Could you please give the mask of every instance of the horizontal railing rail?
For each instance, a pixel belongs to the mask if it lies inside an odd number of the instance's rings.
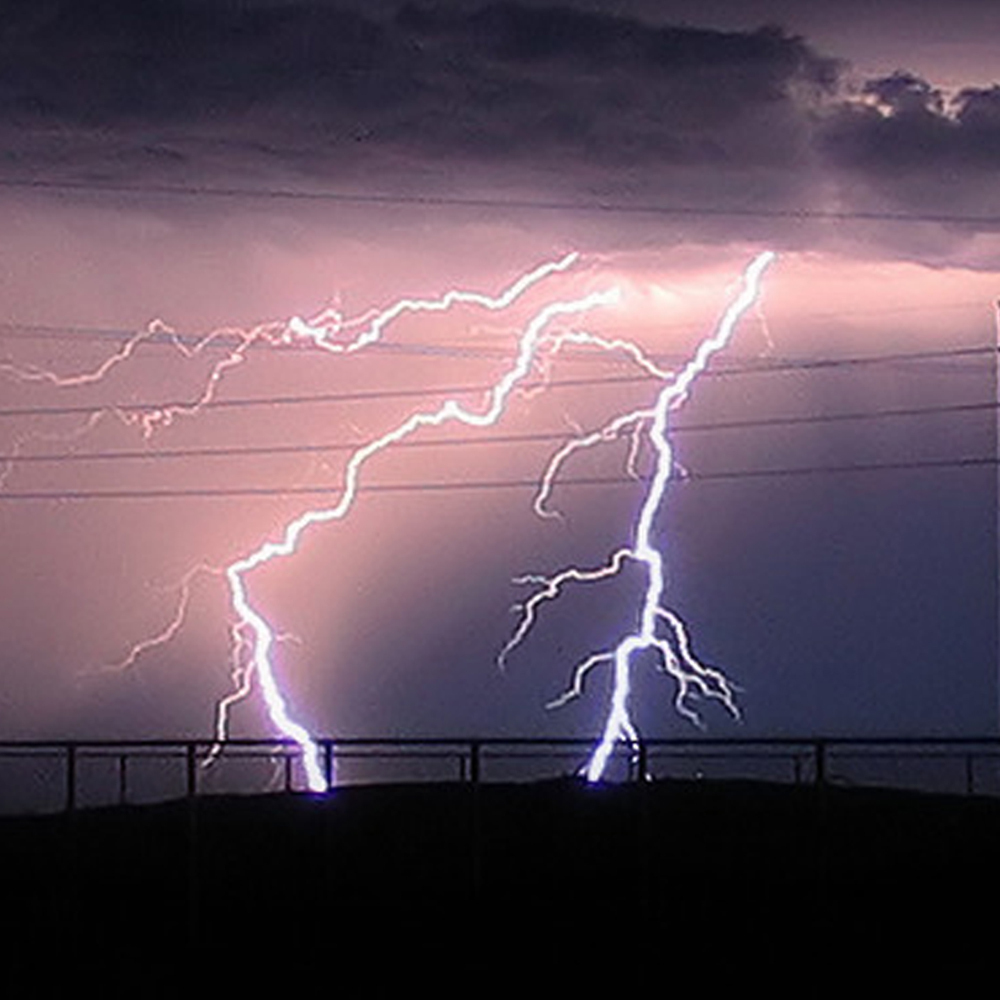
[[[675,776],[724,778],[746,776],[747,765],[788,765],[777,780],[816,784],[867,784],[931,786],[944,780],[931,769],[933,764],[959,765],[945,782],[968,794],[1000,794],[1000,765],[990,772],[994,784],[983,783],[985,765],[1000,764],[1000,737],[891,738],[795,737],[732,739],[728,738],[647,739],[616,747],[609,781],[642,781]],[[41,780],[46,785],[61,783],[61,808],[71,812],[81,804],[81,770],[89,763],[111,764],[111,774],[104,773],[102,801],[133,802],[137,768],[164,761],[182,765],[181,785],[174,781],[160,798],[209,794],[221,789],[208,788],[214,771],[228,765],[266,761],[271,769],[270,779],[261,786],[260,775],[244,780],[242,790],[303,790],[301,746],[288,739],[198,739],[74,740],[0,740],[0,804],[4,798],[4,762],[56,763],[55,772]],[[391,781],[396,764],[414,765],[419,776],[402,779],[475,782],[524,779],[523,764],[533,765],[529,776],[534,779],[580,773],[594,744],[592,740],[572,738],[320,738],[315,738],[328,790],[342,783]],[[873,778],[863,769],[889,765],[894,773]],[[347,773],[353,764],[370,766],[360,779]],[[17,785],[16,775],[7,784]]]

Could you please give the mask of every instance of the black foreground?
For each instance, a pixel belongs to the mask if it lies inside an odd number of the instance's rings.
[[[591,996],[612,972],[626,983],[614,996],[656,986],[657,996],[696,986],[708,997],[725,981],[797,995],[824,995],[836,977],[856,981],[876,967],[896,977],[934,970],[963,978],[992,964],[999,938],[994,914],[1000,903],[1000,800],[863,789],[801,787],[750,782],[666,782],[589,787],[574,779],[530,784],[424,784],[344,788],[324,798],[298,794],[206,798],[0,820],[3,913],[2,968],[24,970],[41,985],[128,979],[142,996],[176,995],[167,982],[186,982],[197,996],[209,979],[239,988],[256,985],[269,996],[293,983],[339,996],[377,996],[464,984],[461,994],[492,995],[494,981],[520,982],[527,997],[534,982],[573,984]],[[362,994],[345,984],[355,977],[368,986]]]

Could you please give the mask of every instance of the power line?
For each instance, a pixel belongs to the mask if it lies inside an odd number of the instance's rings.
[[[490,392],[492,384],[482,383],[419,388],[384,390],[361,390],[345,392],[264,397],[243,397],[210,401],[201,405],[192,400],[167,400],[89,405],[13,408],[0,410],[0,418],[11,417],[91,414],[101,410],[144,413],[196,407],[199,411],[209,409],[244,408],[374,401]],[[522,388],[529,390],[548,388],[578,387],[608,384],[651,382],[653,377],[647,375],[615,378],[593,378],[525,383]]]
[[[774,372],[831,369],[845,367],[859,367],[871,364],[918,362],[945,359],[984,357],[995,358],[1000,351],[997,345],[953,348],[916,352],[901,352],[878,355],[865,355],[837,358],[791,359],[769,363],[765,357],[757,363],[748,364],[743,367],[720,367],[708,370],[703,374],[724,377],[736,374],[767,374]]]
[[[372,207],[410,206],[436,209],[446,207],[481,210],[558,212],[615,215],[641,215],[762,219],[767,220],[834,222],[873,221],[900,224],[934,223],[993,227],[1000,226],[1000,216],[951,213],[902,213],[882,211],[833,211],[805,208],[762,208],[597,201],[568,201],[553,199],[466,197],[450,195],[416,195],[307,190],[284,188],[249,188],[234,186],[145,184],[138,185],[30,178],[0,178],[0,188],[79,193],[211,198],[222,200],[247,199],[336,203]]]
[[[495,360],[511,357],[511,347],[467,341],[433,341],[402,342],[380,340],[366,347],[366,354],[443,357],[464,360]],[[81,339],[95,341],[113,341],[120,347],[138,335],[122,330],[102,331],[96,328],[74,327],[46,327],[44,333],[11,333],[12,328],[23,331],[24,327],[0,323],[0,339],[51,340],[79,343]],[[200,356],[204,350],[228,352],[245,346],[237,335],[182,336],[174,333],[153,333],[142,339],[143,346],[178,349],[178,343]],[[261,340],[250,344],[245,349],[259,355],[265,352],[289,356],[307,354],[342,359],[342,354],[334,353],[314,342],[274,343]],[[585,347],[560,348],[557,357],[562,362],[597,364],[620,367],[631,364],[630,359],[622,354],[610,355],[606,351],[596,352]],[[735,371],[734,365],[759,365],[766,362],[770,370],[780,365],[802,366],[803,362],[779,356],[742,355],[734,352],[726,356],[727,374]],[[688,356],[680,351],[670,353],[645,351],[646,358],[661,366],[682,365]],[[648,327],[660,331],[701,329],[698,324],[662,324]],[[634,331],[636,327],[602,327],[598,331],[605,336]]]
[[[378,390],[262,397],[238,397],[199,404],[193,400],[171,400],[64,406],[25,407],[0,409],[0,418],[92,414],[101,410],[139,413],[194,408],[200,410],[325,404],[482,393],[490,392],[493,384],[482,383],[406,389]],[[791,372],[807,372],[860,367],[876,364],[897,364],[961,358],[995,357],[999,351],[995,345],[930,351],[849,357],[773,361],[767,359],[739,366],[722,366],[705,371],[704,378],[725,378],[747,375],[762,375]],[[579,388],[647,383],[657,384],[651,375],[636,375],[536,381],[521,386],[526,390]]]
[[[22,455],[18,454],[0,454],[0,462],[37,463],[173,460],[193,458],[221,458],[318,453],[354,452],[369,442],[329,442],[328,443],[159,449],[142,449]],[[779,416],[696,424],[681,424],[670,429],[672,434],[820,425],[874,420],[974,414],[1000,411],[1000,401],[907,408],[883,409],[826,414]],[[483,446],[540,443],[571,440],[575,435],[566,430],[518,434],[408,441],[396,443],[392,449]]]
[[[464,341],[434,341],[402,342],[380,340],[365,347],[366,354],[399,354],[477,360],[495,360],[511,357],[511,347]],[[242,350],[244,346],[238,335],[208,337],[155,333],[141,340],[144,346],[177,348],[179,343],[193,352],[185,360],[204,351],[232,352],[238,345]],[[79,343],[80,339],[95,340],[113,340],[120,347],[137,336],[123,331],[109,331],[105,334],[86,328],[71,327],[63,329],[80,332],[33,334],[0,334],[0,339],[41,339]],[[292,356],[306,354],[342,359],[342,354],[333,352],[314,342],[274,343],[261,340],[249,344],[245,349],[256,354],[266,352]],[[559,349],[559,361],[581,362],[620,366],[632,363],[629,358],[579,347]],[[741,355],[734,352],[727,355],[727,364],[759,364],[766,360],[772,368],[780,364],[800,365],[796,360],[779,356]],[[646,357],[660,365],[683,364],[688,356],[680,351],[670,353],[645,351]],[[698,324],[664,324],[648,327],[660,331],[701,329]],[[597,331],[604,336],[634,331],[636,327],[602,327]]]
[[[237,346],[255,354],[268,353],[291,355],[309,354],[341,359],[344,355],[333,352],[312,340],[275,343],[262,338],[245,345],[238,332],[221,332],[216,335],[186,335],[157,331],[143,336],[141,342],[145,347],[172,348],[176,351],[180,346],[200,355],[205,351],[232,352]],[[512,348],[508,346],[468,341],[433,342],[429,341],[401,342],[382,339],[366,346],[366,354],[424,355],[474,359],[509,358]],[[0,323],[0,340],[34,340],[69,342],[78,344],[83,341],[98,342],[113,341],[119,348],[137,337],[141,331],[64,326],[58,327]],[[628,359],[582,349],[560,348],[558,357],[563,361],[626,364]],[[661,332],[700,329],[699,324],[662,324],[652,328]],[[681,363],[683,355],[650,354],[652,360],[667,363]],[[604,335],[627,328],[601,326],[600,330]]]
[[[141,328],[103,327],[84,326],[77,324],[46,324],[8,320],[0,322],[0,338],[14,340],[105,341],[109,340],[125,342],[134,338],[141,332]],[[835,312],[804,313],[797,316],[797,321],[840,321],[845,317],[932,313],[962,309],[992,309],[992,304],[978,299],[916,305],[840,309]],[[215,330],[200,334],[184,334],[169,328],[150,330],[144,344],[148,346],[175,347],[178,342],[187,347],[194,347],[218,333],[203,349],[232,350],[225,335],[229,328]],[[403,343],[381,340],[368,347],[394,350],[475,349],[490,348],[479,341],[417,342]],[[599,323],[601,333],[628,333],[637,330],[665,331],[700,330],[704,324],[692,321],[619,325]],[[262,340],[249,346],[255,350],[294,351],[328,351],[311,340],[279,343]],[[280,326],[286,319],[265,320],[261,325],[275,324]],[[228,341],[238,340],[237,327],[233,327]],[[581,357],[594,358],[593,353],[580,353]],[[569,356],[569,352],[562,351],[561,356]]]
[[[343,489],[342,483],[328,486],[278,488],[272,487],[251,487],[121,490],[73,490],[0,492],[0,502],[51,501],[93,501],[252,498],[276,498],[339,495]],[[687,474],[676,481],[684,483],[700,483],[839,474],[996,468],[1000,462],[996,456],[900,462],[737,470]],[[489,490],[539,489],[538,479],[449,482],[422,482],[360,485],[358,492],[377,494],[465,492]],[[579,477],[557,481],[559,487],[617,487],[636,484],[640,481],[630,476],[620,475],[611,477]]]

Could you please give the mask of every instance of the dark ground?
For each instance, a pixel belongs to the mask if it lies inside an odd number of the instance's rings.
[[[1000,800],[859,789],[801,787],[747,782],[664,782],[596,787],[565,780],[533,784],[430,784],[343,788],[325,799],[301,794],[223,797],[0,820],[3,887],[2,969],[26,969],[36,983],[60,985],[131,982],[130,996],[201,994],[214,982],[247,995],[289,995],[288,983],[351,997],[434,992],[493,995],[502,982],[529,996],[558,976],[576,996],[600,995],[607,976],[620,976],[615,996],[640,991],[673,996],[677,988],[712,996],[743,982],[747,992],[802,996],[860,994],[876,967],[898,984],[944,971],[956,996],[995,953]]]

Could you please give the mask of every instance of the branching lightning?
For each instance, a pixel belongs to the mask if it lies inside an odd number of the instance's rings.
[[[124,658],[103,667],[104,671],[123,671],[132,668],[143,655],[154,649],[172,641],[185,622],[191,599],[191,588],[196,577],[202,574],[221,576],[223,572],[220,568],[199,564],[187,571],[176,586],[171,588],[177,592],[177,602],[173,614],[163,628],[157,633],[134,644]]]
[[[292,555],[306,529],[317,524],[343,519],[351,509],[357,496],[361,471],[371,458],[420,430],[456,421],[474,428],[489,427],[499,420],[514,389],[530,373],[543,330],[558,317],[576,315],[615,302],[618,296],[617,289],[595,293],[573,300],[549,304],[536,313],[524,330],[514,363],[490,391],[485,409],[477,412],[466,408],[451,398],[432,411],[413,414],[394,428],[352,454],[346,465],[343,488],[339,502],[331,507],[309,511],[292,521],[285,529],[280,540],[266,542],[247,556],[231,564],[226,571],[234,612],[252,647],[251,669],[258,681],[272,721],[278,730],[301,746],[309,788],[316,791],[326,788],[316,745],[304,727],[292,719],[277,682],[271,656],[275,636],[265,617],[251,605],[246,586],[246,574],[274,559]]]
[[[354,353],[378,342],[389,326],[404,315],[416,313],[442,313],[461,305],[477,306],[490,310],[505,310],[535,285],[546,278],[569,269],[578,260],[578,254],[570,253],[558,260],[546,262],[525,274],[495,297],[455,288],[436,298],[403,298],[383,310],[369,310],[358,317],[346,318],[337,310],[325,309],[308,319],[297,316],[281,321],[268,321],[246,329],[227,327],[214,330],[189,345],[169,325],[155,319],[94,368],[66,376],[36,365],[19,365],[9,361],[0,361],[0,373],[24,383],[46,383],[60,389],[77,389],[103,382],[117,367],[131,359],[144,342],[166,340],[188,360],[195,360],[214,344],[236,340],[236,344],[212,365],[200,393],[189,402],[140,411],[124,410],[115,407],[95,408],[95,413],[112,411],[123,423],[140,427],[145,438],[149,440],[158,428],[169,426],[179,416],[197,414],[214,399],[219,385],[226,374],[245,360],[250,349],[259,344],[273,347],[309,345],[334,354]],[[10,473],[9,463],[2,473],[5,479]],[[53,440],[72,440],[72,435]]]
[[[637,629],[623,637],[616,647],[591,654],[576,667],[569,690],[552,704],[560,705],[582,693],[588,673],[601,664],[613,666],[612,700],[601,737],[586,767],[587,780],[596,781],[603,776],[609,757],[619,740],[635,747],[639,736],[629,708],[633,659],[644,650],[657,654],[661,668],[677,682],[675,705],[679,713],[698,723],[699,718],[688,702],[693,694],[718,701],[734,716],[738,716],[733,687],[722,672],[699,662],[692,652],[687,630],[679,616],[664,605],[665,580],[663,555],[654,538],[655,520],[663,505],[666,488],[675,470],[673,449],[668,432],[670,412],[683,404],[695,383],[715,355],[729,344],[741,316],[758,301],[762,276],[776,255],[767,251],[754,259],[744,272],[742,290],[723,315],[715,331],[700,344],[693,357],[661,391],[653,408],[638,410],[617,417],[601,429],[573,440],[556,452],[542,476],[534,507],[541,514],[549,514],[546,505],[560,467],[574,452],[617,437],[623,429],[649,423],[648,439],[655,453],[655,467],[637,522],[632,546],[617,550],[603,566],[593,569],[568,568],[548,577],[522,577],[518,582],[535,584],[538,588],[520,607],[521,620],[499,656],[500,664],[526,639],[544,603],[558,598],[567,584],[599,582],[618,575],[628,560],[642,566],[646,580]]]
[[[542,370],[567,344],[623,354],[663,385],[654,404],[620,414],[598,429],[575,436],[553,454],[540,478],[533,509],[543,517],[558,516],[549,504],[562,467],[576,452],[630,435],[627,469],[638,478],[639,456],[647,442],[655,462],[630,546],[617,549],[604,565],[594,568],[568,567],[552,575],[523,577],[518,582],[536,588],[520,606],[520,621],[498,657],[501,667],[528,637],[546,602],[557,600],[569,585],[594,583],[618,576],[628,562],[637,565],[646,576],[638,626],[615,646],[592,654],[576,666],[568,689],[550,705],[558,706],[580,695],[593,668],[611,665],[614,685],[603,732],[586,768],[589,780],[599,780],[616,743],[636,744],[638,734],[629,707],[633,658],[650,650],[677,685],[675,704],[681,714],[697,722],[690,700],[694,694],[715,700],[737,716],[733,687],[722,672],[696,660],[682,619],[664,605],[664,559],[653,535],[668,482],[677,472],[669,436],[669,414],[684,403],[699,375],[730,341],[741,316],[758,301],[761,279],[775,254],[760,254],[745,270],[741,292],[687,364],[678,373],[662,369],[631,341],[602,337],[571,326],[583,315],[619,301],[617,287],[548,303],[537,309],[518,333],[513,359],[476,408],[452,398],[410,416],[348,454],[337,503],[303,512],[268,539],[222,568],[197,565],[181,579],[174,614],[159,632],[137,643],[113,668],[126,670],[152,649],[169,642],[184,625],[195,577],[204,571],[225,579],[230,598],[230,690],[216,705],[215,735],[220,744],[227,736],[230,708],[258,689],[275,730],[298,745],[309,789],[322,792],[327,786],[315,739],[291,709],[279,682],[274,650],[281,637],[252,597],[251,576],[267,563],[293,556],[308,528],[345,519],[356,502],[363,472],[373,458],[422,431],[454,422],[475,430],[495,426],[532,372]],[[530,270],[496,296],[453,289],[436,298],[402,298],[387,308],[348,319],[332,307],[309,317],[267,322],[246,330],[227,328],[213,331],[190,346],[166,325],[156,320],[91,370],[68,376],[34,366],[0,362],[0,373],[27,383],[40,382],[67,390],[101,383],[146,341],[167,339],[189,360],[201,355],[213,342],[231,345],[212,366],[199,394],[191,402],[136,411],[96,406],[88,421],[69,436],[75,438],[91,430],[105,413],[113,413],[148,438],[180,416],[195,414],[212,401],[225,374],[245,360],[252,346],[290,347],[305,345],[334,354],[351,354],[377,344],[390,324],[410,313],[442,313],[460,305],[502,312],[542,282],[575,266],[580,255],[573,253]],[[36,434],[15,444],[14,462],[28,440],[44,437]],[[0,488],[12,468],[0,468]]]
[[[531,373],[541,350],[551,344],[545,335],[558,320],[579,315],[618,300],[616,288],[550,304],[539,310],[521,332],[514,362],[490,390],[482,410],[468,409],[452,398],[430,411],[415,413],[389,431],[352,452],[346,464],[341,494],[336,505],[307,511],[284,527],[278,540],[267,541],[224,568],[234,619],[230,627],[232,688],[216,707],[216,737],[220,742],[227,736],[229,709],[251,693],[256,682],[276,730],[301,746],[308,787],[316,792],[327,788],[315,742],[305,727],[293,718],[276,676],[273,651],[279,638],[263,612],[253,605],[247,586],[250,573],[271,561],[293,555],[307,527],[345,518],[353,506],[359,489],[361,472],[370,459],[420,430],[454,422],[473,428],[490,427],[500,419],[513,392]],[[202,396],[182,411],[195,412],[209,400],[225,370],[239,362],[252,343],[262,338],[270,341],[307,340],[330,353],[350,353],[375,344],[389,324],[408,312],[442,312],[461,304],[497,311],[504,310],[540,282],[575,265],[579,254],[571,253],[556,261],[545,263],[525,274],[496,297],[454,289],[435,299],[402,299],[384,311],[366,314],[362,321],[346,321],[331,309],[308,321],[294,317],[280,330],[265,325],[242,335],[238,347],[214,367]],[[184,622],[193,576],[201,566],[183,579],[175,614],[161,632],[136,644],[117,667],[131,667],[142,654],[172,639]],[[141,418],[146,437],[161,423],[168,423],[182,408],[147,412]],[[102,367],[104,374],[127,355],[124,348]],[[361,328],[351,339],[334,340],[349,329]],[[53,375],[56,384],[67,386],[77,383]],[[615,341],[614,348],[629,350],[628,346]],[[629,352],[638,357],[638,348]]]
[[[9,454],[0,465],[0,489],[4,489],[16,465],[18,460],[29,444],[37,442],[53,443],[58,442],[63,444],[75,441],[85,436],[93,430],[105,415],[101,410],[88,415],[85,421],[74,429],[67,432],[32,432],[19,436],[13,441],[9,450]]]

